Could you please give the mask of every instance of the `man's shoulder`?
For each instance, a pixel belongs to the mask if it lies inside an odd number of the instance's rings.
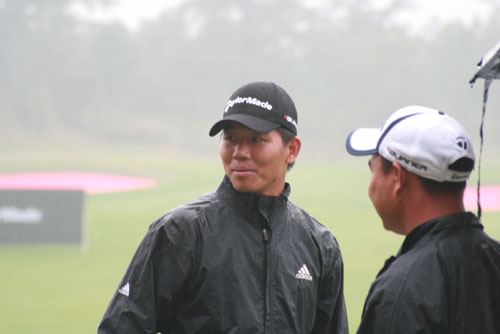
[[[384,291],[392,296],[398,290],[398,294],[408,289],[412,290],[417,286],[429,284],[436,280],[437,276],[443,276],[442,256],[435,244],[427,244],[424,246],[416,247],[406,251],[396,257],[392,257],[388,259],[376,278],[374,285],[379,291]]]
[[[323,223],[322,223],[307,211],[290,201],[289,200],[288,205],[289,215],[293,216],[298,221],[305,225],[307,227],[316,229],[319,231],[323,231],[328,230]]]
[[[419,291],[432,292],[432,287],[438,282],[443,282],[450,273],[460,270],[469,263],[473,263],[479,260],[474,250],[477,246],[471,236],[458,237],[450,235],[444,236],[434,235],[401,254],[376,278],[380,286],[387,286],[392,291],[395,286],[404,286],[405,290],[409,288],[421,287]]]
[[[321,222],[310,214],[304,209],[289,201],[288,209],[288,213],[289,217],[293,217],[293,219],[289,219],[289,223],[294,224],[295,228],[302,229],[304,230],[304,233],[310,234],[314,239],[321,240],[321,244],[325,245],[329,245],[339,249],[340,247],[337,240],[332,231],[328,228]]]
[[[151,225],[157,228],[170,224],[178,224],[196,221],[200,216],[205,214],[208,211],[221,205],[221,202],[216,192],[210,192],[196,198],[169,211],[164,214],[156,221]]]

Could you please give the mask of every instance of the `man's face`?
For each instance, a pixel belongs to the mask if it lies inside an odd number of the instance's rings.
[[[393,187],[393,174],[389,171],[384,173],[382,157],[379,155],[374,155],[369,162],[369,166],[372,173],[368,191],[368,193],[373,205],[383,222],[385,229],[395,231],[395,225],[398,221],[395,209],[395,205],[392,191]]]
[[[284,188],[285,179],[288,165],[294,162],[298,154],[300,147],[300,141],[297,149],[297,142],[298,138],[294,138],[291,142],[286,145],[283,142],[280,133],[276,130],[266,133],[258,133],[236,122],[229,122],[223,133],[220,144],[220,154],[226,174],[231,181],[235,189],[242,192],[249,192],[271,196],[277,196],[281,194]]]

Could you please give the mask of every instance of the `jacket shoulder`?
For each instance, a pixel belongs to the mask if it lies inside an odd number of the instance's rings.
[[[195,220],[202,214],[211,209],[215,206],[217,206],[220,201],[216,193],[217,192],[210,192],[177,207],[169,211],[164,214],[151,225],[151,228],[155,229],[163,227],[167,224],[183,222],[183,223]]]
[[[289,213],[293,218],[299,218],[294,220],[298,221],[305,228],[306,228],[316,233],[321,234],[332,234],[330,230],[318,220],[310,214],[305,210],[295,204],[291,202],[288,202],[289,209]]]
[[[303,229],[303,235],[307,234],[311,236],[315,240],[316,240],[321,247],[326,249],[330,249],[335,252],[340,254],[340,247],[338,242],[331,230],[305,210],[293,203],[289,202],[289,206],[288,215],[291,216],[296,228]]]

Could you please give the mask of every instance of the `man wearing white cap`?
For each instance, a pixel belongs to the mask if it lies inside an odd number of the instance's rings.
[[[290,185],[285,182],[287,171],[296,161],[302,143],[297,136],[297,111],[292,99],[284,89],[271,82],[254,82],[241,87],[234,92],[226,103],[222,119],[212,126],[209,135],[213,136],[222,131],[219,150],[225,175],[218,189],[170,211],[153,223],[136,253],[109,305],[98,330],[99,334],[186,333],[214,334],[223,333],[258,333],[277,334],[288,333],[347,334],[348,328],[343,291],[343,262],[339,246],[333,234],[305,211],[289,201]]]
[[[361,128],[352,132],[347,139],[346,148],[351,155],[372,155],[369,164],[372,174],[369,186],[369,196],[386,229],[406,236],[397,256],[388,259],[372,285],[367,297],[358,334],[377,333],[383,334],[442,333],[500,333],[500,244],[486,235],[480,222],[474,214],[465,211],[463,197],[466,181],[473,169],[475,159],[472,144],[465,130],[457,121],[440,111],[420,106],[408,106],[393,113],[380,129]]]

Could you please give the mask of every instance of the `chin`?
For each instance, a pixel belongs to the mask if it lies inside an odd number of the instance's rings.
[[[398,225],[393,223],[391,224],[385,221],[383,221],[383,225],[385,229],[385,230],[390,231],[397,234],[401,235],[405,235],[407,234],[406,231],[401,230],[401,229]]]
[[[252,182],[244,181],[242,181],[231,179],[232,184],[234,189],[240,192],[256,192],[256,188],[253,184]]]

